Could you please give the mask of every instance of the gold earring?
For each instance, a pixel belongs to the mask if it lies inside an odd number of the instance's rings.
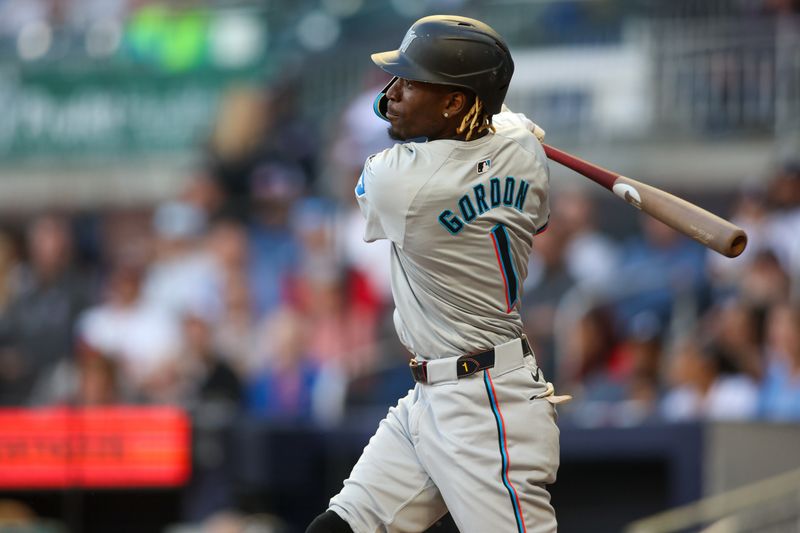
[[[449,116],[448,112],[444,112],[443,115],[446,118],[450,117]]]

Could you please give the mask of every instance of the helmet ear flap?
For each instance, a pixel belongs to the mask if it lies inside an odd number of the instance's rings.
[[[396,75],[389,82],[379,93],[376,97],[373,104],[373,109],[377,116],[386,121],[389,121],[386,115],[388,107],[388,98],[386,94],[391,86],[399,79]]]

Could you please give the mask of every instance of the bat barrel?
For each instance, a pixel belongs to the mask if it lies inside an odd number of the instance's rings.
[[[747,235],[742,229],[728,221],[670,193],[621,175],[612,188],[613,192],[630,204],[704,245],[728,257],[736,257],[744,251],[747,243]]]
[[[561,164],[592,180],[610,190],[630,204],[684,234],[706,246],[728,257],[736,257],[743,252],[747,244],[747,236],[741,228],[697,206],[664,191],[618,174],[591,163],[544,143],[543,148],[548,158]]]

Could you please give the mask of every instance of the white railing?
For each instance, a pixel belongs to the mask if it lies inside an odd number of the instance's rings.
[[[704,533],[797,533],[800,529],[800,469],[754,483],[646,518],[632,523],[625,529],[625,533],[668,533],[689,530]]]

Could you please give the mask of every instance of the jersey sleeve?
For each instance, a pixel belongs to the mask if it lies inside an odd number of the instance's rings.
[[[366,221],[364,240],[370,242],[381,239],[388,239],[402,247],[405,234],[407,214],[412,201],[419,188],[415,167],[419,148],[413,143],[396,145],[367,159],[355,190],[356,197],[363,216]]]

